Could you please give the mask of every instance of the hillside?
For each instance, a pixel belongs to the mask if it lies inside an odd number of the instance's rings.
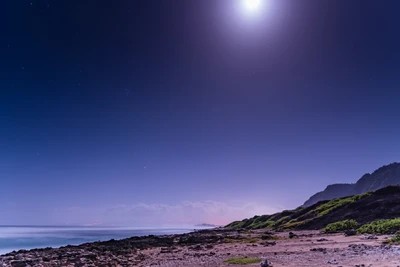
[[[329,185],[323,192],[319,192],[312,196],[305,202],[303,206],[308,207],[320,201],[349,196],[366,193],[366,192],[375,191],[384,187],[392,185],[400,184],[400,163],[394,163],[382,167],[378,169],[371,174],[366,174],[361,177],[355,184],[337,184]]]
[[[381,219],[387,219],[400,218],[400,185],[395,186],[391,186],[375,191],[349,197],[339,198],[328,201],[321,201],[308,207],[300,207],[295,210],[288,210],[271,215],[256,216],[252,218],[234,222],[226,226],[228,228],[245,228],[249,229],[272,228],[278,230],[308,230],[312,229],[316,230],[321,229],[332,223],[345,220],[355,220],[360,226]]]

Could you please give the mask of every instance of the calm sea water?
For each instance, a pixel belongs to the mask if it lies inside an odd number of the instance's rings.
[[[53,247],[58,247],[68,245],[76,245],[88,242],[101,241],[106,241],[112,239],[122,239],[134,236],[156,235],[171,234],[180,234],[192,231],[194,229],[176,228],[123,228],[109,227],[105,228],[101,227],[72,227],[28,226],[0,226],[0,255],[10,252],[14,250]]]

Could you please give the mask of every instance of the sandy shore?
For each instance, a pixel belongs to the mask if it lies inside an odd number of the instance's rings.
[[[294,232],[297,236],[289,239],[289,233],[271,233],[264,230],[248,231],[206,230],[188,234],[155,237],[155,236],[131,238],[118,241],[99,242],[84,244],[80,246],[69,246],[57,249],[43,249],[27,251],[19,251],[0,256],[0,266],[33,266],[37,267],[58,266],[101,267],[112,266],[161,266],[170,267],[205,266],[212,267],[235,266],[224,262],[228,259],[238,257],[245,257],[258,258],[262,260],[268,259],[274,267],[287,266],[319,267],[324,266],[369,266],[373,267],[400,266],[400,247],[394,246],[382,246],[382,242],[389,236],[354,236],[346,237],[342,234],[322,234],[317,231],[308,231]],[[259,262],[245,266],[260,266]]]

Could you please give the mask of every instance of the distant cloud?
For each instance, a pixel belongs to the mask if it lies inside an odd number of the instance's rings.
[[[192,225],[202,223],[209,223],[223,225],[235,220],[239,220],[257,215],[276,213],[284,208],[276,206],[274,207],[267,205],[253,202],[240,205],[235,205],[209,200],[211,201],[185,201],[174,205],[157,203],[143,203],[115,205],[107,207],[101,206],[90,206],[53,207],[49,208],[39,207],[30,207],[29,212],[19,213],[13,213],[14,208],[11,208],[12,203],[0,203],[0,214],[4,215],[0,220],[1,224],[21,224],[21,221],[28,221],[32,224],[71,225],[109,225],[132,226],[175,226]]]
[[[163,223],[180,224],[193,224],[205,222],[208,223],[221,224],[225,224],[232,221],[263,214],[271,214],[279,211],[280,207],[272,207],[267,205],[254,203],[249,203],[239,206],[235,206],[220,202],[213,201],[195,202],[186,201],[176,205],[156,204],[150,204],[142,203],[130,205],[116,205],[106,210],[106,214],[112,218],[121,219],[121,223],[127,223],[130,219],[132,223],[150,223],[159,224]]]

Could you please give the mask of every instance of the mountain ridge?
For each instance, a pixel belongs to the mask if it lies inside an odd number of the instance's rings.
[[[393,185],[400,184],[400,163],[395,162],[390,164],[382,166],[376,170],[372,173],[367,173],[362,176],[356,183],[351,183],[347,184],[345,183],[328,185],[324,190],[317,193],[310,197],[303,205],[304,207],[308,207],[321,201],[331,200],[336,198],[340,198],[350,196],[361,194],[372,191],[375,191],[388,186]]]
[[[300,207],[294,210],[287,210],[270,215],[255,216],[251,218],[233,222],[227,225],[226,228],[264,229],[265,228],[273,229],[277,231],[296,230],[320,230],[332,223],[342,222],[348,220],[353,220],[361,226],[380,220],[388,220],[400,218],[400,209],[399,205],[400,195],[400,185],[393,185],[375,191],[357,195],[325,201],[321,201],[308,207]]]

